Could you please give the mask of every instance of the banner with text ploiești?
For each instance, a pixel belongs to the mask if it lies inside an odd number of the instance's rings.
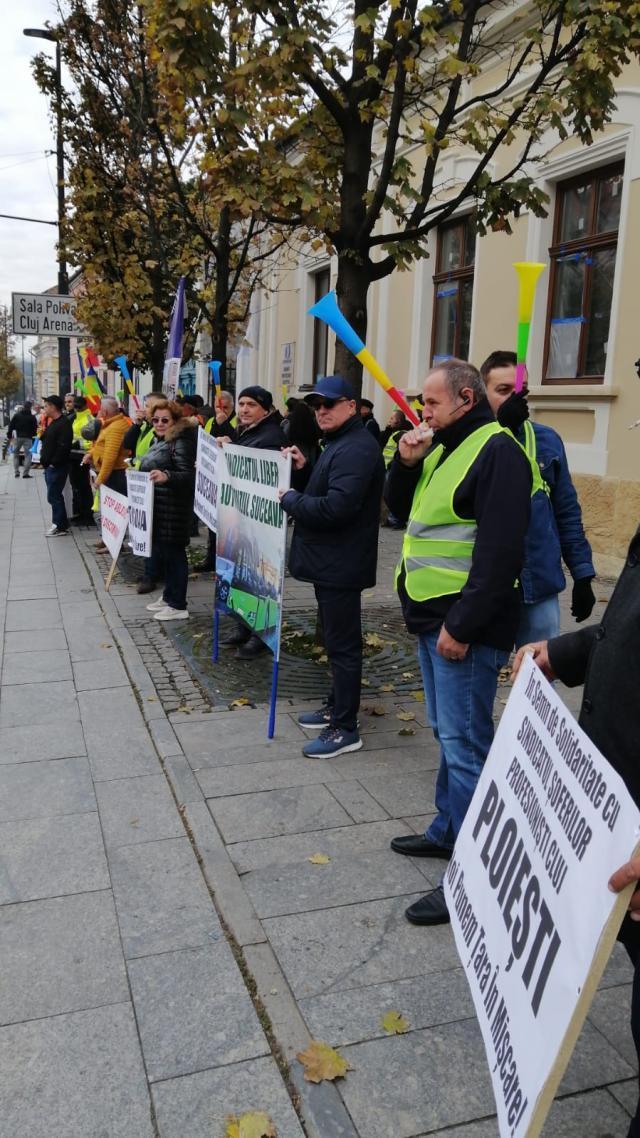
[[[445,891],[458,951],[471,988],[491,1072],[501,1138],[533,1138],[538,1135],[612,946],[623,909],[606,884],[612,872],[630,857],[638,842],[639,813],[619,776],[591,743],[530,657],[526,657],[504,712],[445,876]]]
[[[290,488],[290,457],[271,450],[257,450],[229,444],[222,448],[217,461],[218,478],[216,568],[218,609],[241,618],[269,647],[278,660],[284,581],[287,519],[279,503],[278,490]]]
[[[215,533],[217,528],[217,467],[221,452],[216,440],[200,426],[198,432],[194,502],[194,513]]]

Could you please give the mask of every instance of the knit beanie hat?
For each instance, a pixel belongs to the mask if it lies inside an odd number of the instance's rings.
[[[239,399],[246,397],[252,399],[267,411],[270,411],[273,407],[273,401],[271,393],[266,389],[258,385],[253,385],[245,388],[240,392]]]

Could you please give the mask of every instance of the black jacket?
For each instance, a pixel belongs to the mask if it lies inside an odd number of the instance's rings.
[[[56,467],[63,467],[69,463],[71,448],[73,440],[73,432],[72,423],[62,414],[60,417],[50,422],[43,434],[40,456],[40,462],[43,469],[49,466]]]
[[[169,474],[169,482],[154,484],[153,541],[163,544],[186,546],[190,538],[195,480],[195,465],[197,446],[197,419],[183,418],[170,427],[163,439],[157,439],[140,461],[140,471],[159,469]]]
[[[585,683],[579,723],[589,737],[623,779],[636,804],[640,807],[640,759],[638,755],[638,740],[640,736],[640,651],[639,644],[640,616],[640,528],[632,540],[628,551],[626,563],[600,624],[586,627],[551,640],[547,646],[552,670],[562,682],[571,687]]]
[[[133,422],[124,436],[122,446],[133,455],[135,455],[135,450],[141,436],[145,436],[153,429],[152,424],[145,420],[142,422]]]
[[[402,574],[399,579],[398,590],[407,627],[411,633],[434,632],[444,623],[448,632],[461,643],[477,643],[508,650],[512,648],[520,614],[521,594],[514,584],[522,569],[526,534],[530,517],[531,468],[521,448],[509,434],[502,433],[491,438],[483,448],[454,495],[453,507],[460,518],[476,520],[477,530],[469,578],[461,592],[423,602],[412,601],[407,595]],[[384,497],[392,513],[403,521],[408,519],[415,490],[422,472],[422,463],[410,468],[403,466],[397,452],[388,469]],[[442,443],[445,448],[441,463],[476,429],[495,420],[485,398],[470,411],[434,436],[434,445]]]
[[[28,412],[20,411],[14,414],[10,421],[8,428],[8,436],[14,435],[19,438],[34,438],[37,433],[37,420],[35,416]]]
[[[289,567],[293,577],[329,587],[362,589],[375,585],[381,495],[384,476],[384,465],[378,443],[359,418],[351,417],[340,429],[325,436],[325,445],[310,475],[305,491],[289,490],[282,500],[283,509],[296,521],[290,552]]]
[[[267,449],[280,450],[287,445],[287,440],[275,416],[273,412],[252,426],[238,428],[235,441],[236,445],[260,449]]]

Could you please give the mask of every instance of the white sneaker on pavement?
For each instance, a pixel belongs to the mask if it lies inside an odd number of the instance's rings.
[[[60,530],[56,525],[52,525],[45,535],[48,538],[57,537],[68,536],[68,530]]]
[[[149,611],[157,611],[161,610],[166,607],[166,603],[163,599],[161,594],[156,600],[151,602],[146,605],[146,609]]]
[[[155,619],[162,621],[183,620],[189,618],[189,613],[187,609],[182,610],[173,608],[169,606],[166,606],[154,613]]]

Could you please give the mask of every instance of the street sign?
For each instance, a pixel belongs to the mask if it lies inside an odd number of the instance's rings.
[[[12,310],[13,332],[17,335],[38,335],[67,338],[74,337],[83,338],[84,330],[76,319],[77,297],[49,294],[12,293]]]

